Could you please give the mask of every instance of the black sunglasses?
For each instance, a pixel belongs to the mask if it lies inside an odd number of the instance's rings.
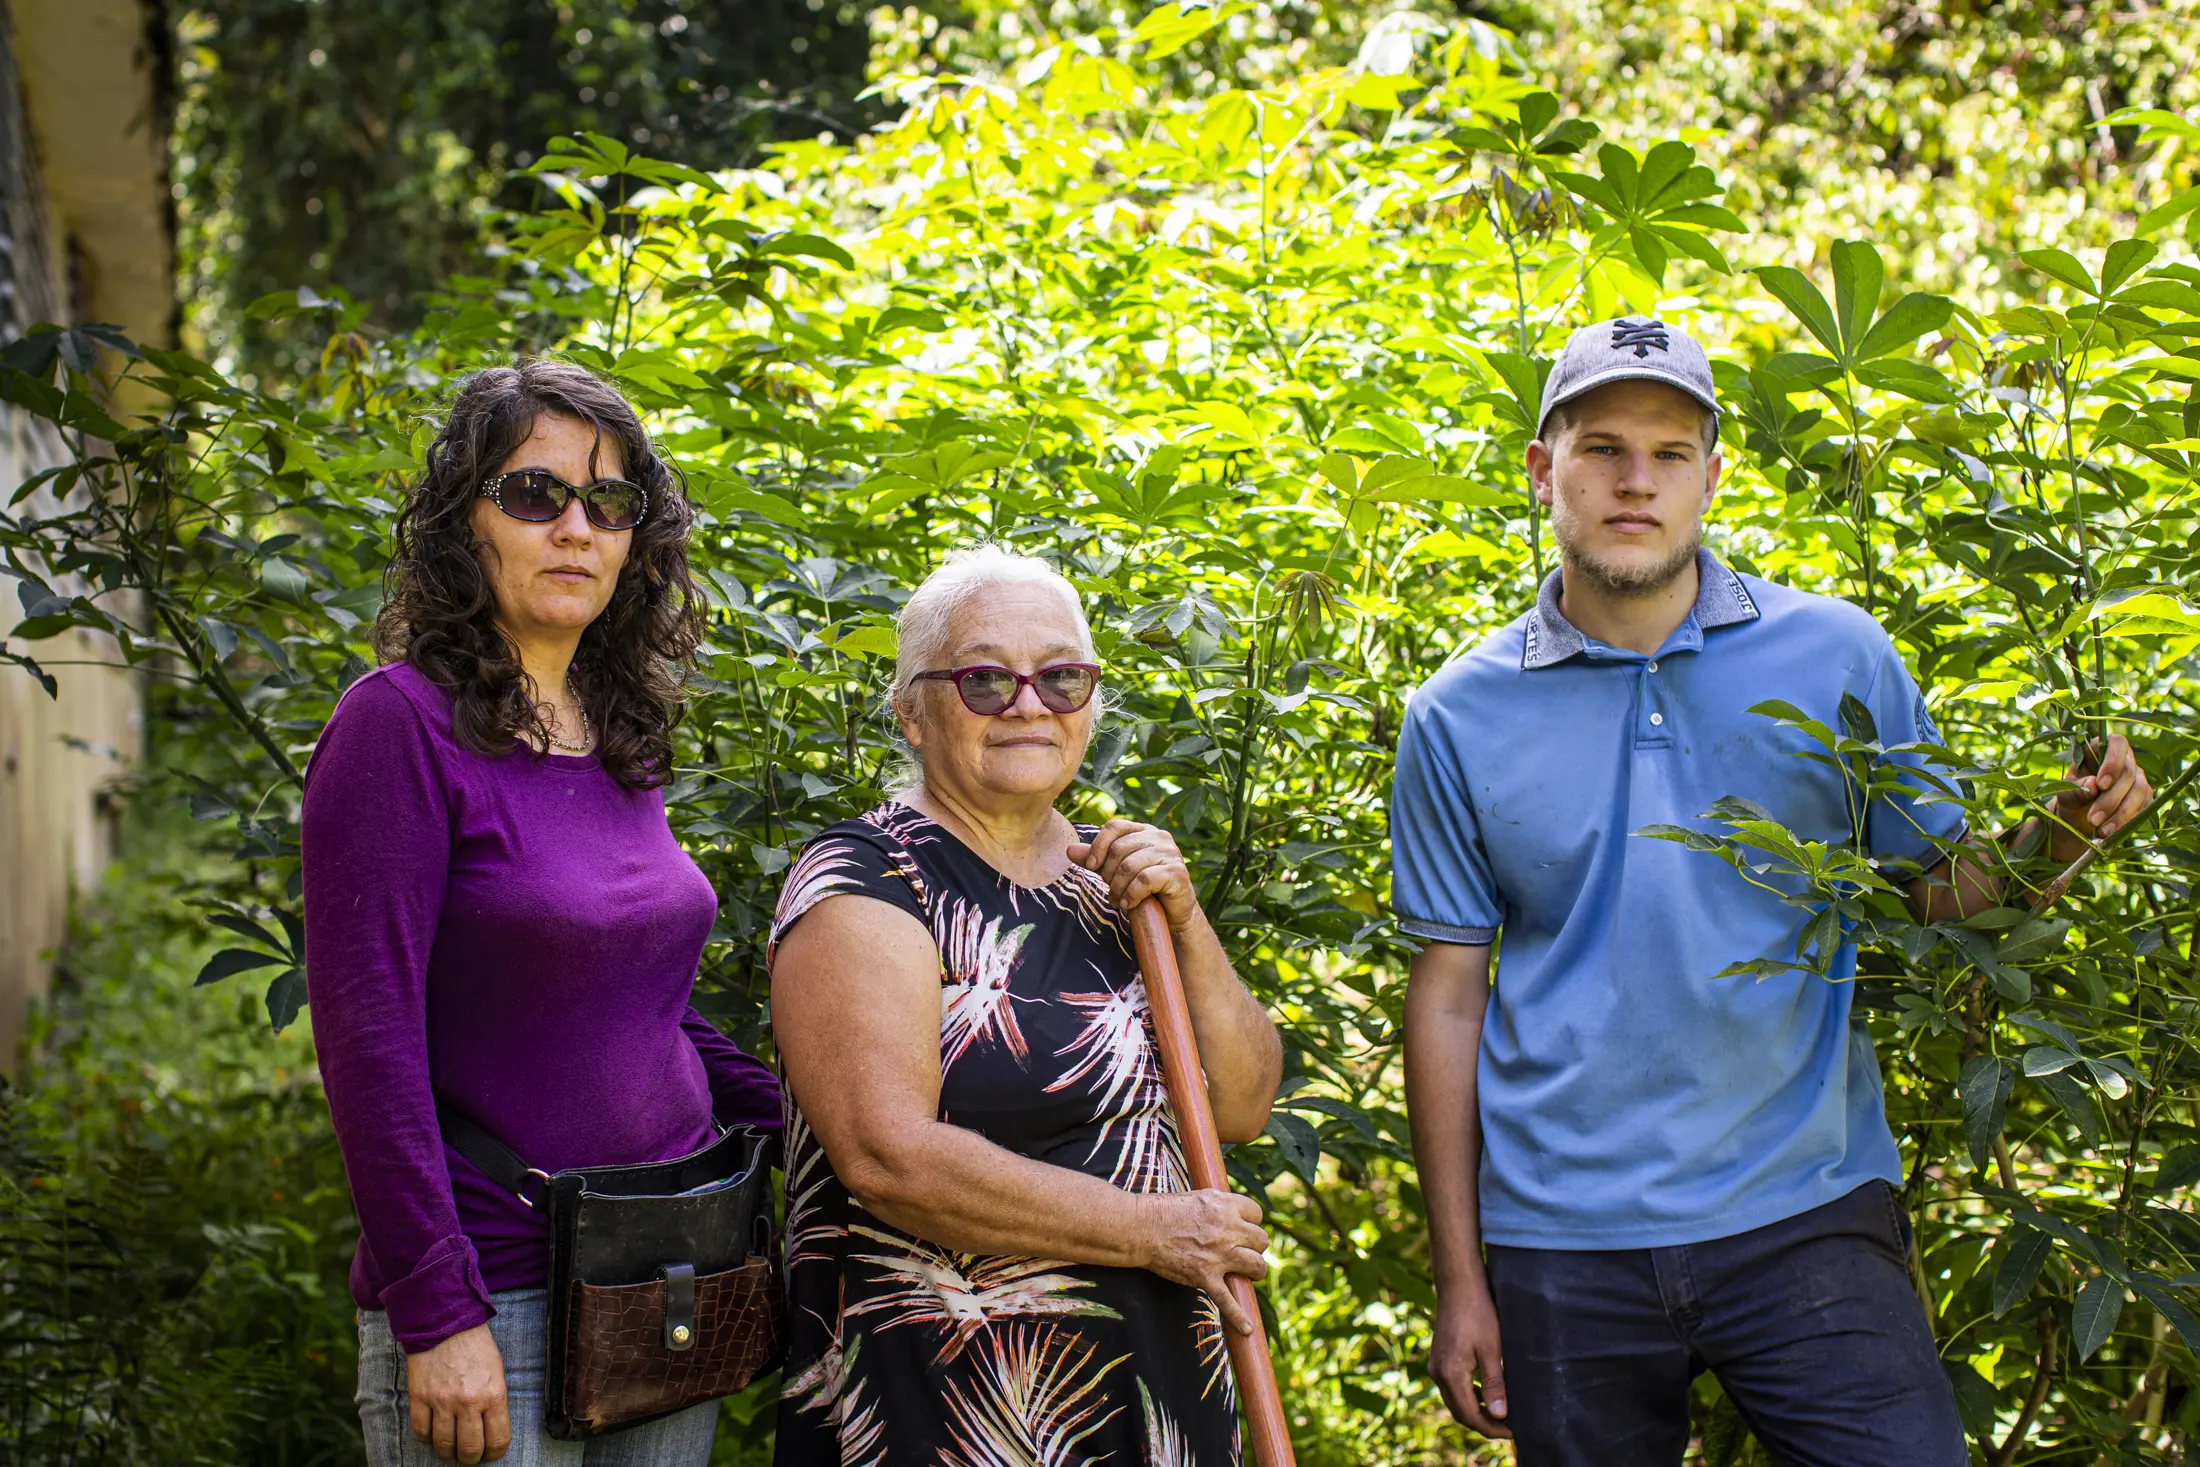
[[[529,523],[548,523],[557,520],[576,497],[581,500],[587,520],[599,529],[613,532],[633,529],[645,517],[648,506],[647,492],[636,483],[610,478],[584,486],[570,485],[545,468],[527,468],[498,475],[484,482],[478,494],[491,499],[505,515]]]
[[[1026,685],[1033,687],[1044,707],[1060,715],[1084,709],[1096,692],[1102,674],[1099,666],[1083,663],[1063,663],[1047,666],[1028,676],[996,665],[977,665],[919,673],[913,680],[951,681],[965,707],[979,716],[998,716],[1014,705]]]

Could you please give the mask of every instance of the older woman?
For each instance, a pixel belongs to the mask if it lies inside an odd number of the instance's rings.
[[[351,1284],[360,1313],[359,1402],[372,1466],[501,1458],[525,1464],[704,1464],[710,1456],[715,1402],[590,1443],[553,1441],[543,1433],[548,1229],[544,1217],[439,1138],[438,1101],[467,1116],[540,1169],[672,1159],[707,1143],[714,1120],[778,1128],[776,1083],[688,1006],[693,977],[717,907],[712,886],[672,839],[658,787],[669,774],[678,667],[698,643],[701,610],[685,555],[692,512],[627,402],[580,368],[543,362],[479,373],[459,393],[400,521],[376,640],[390,661],[345,692],[311,760],[303,813],[304,906],[317,1058],[361,1225]]]
[[[819,834],[790,872],[775,921],[771,969],[773,1026],[789,1091],[787,1242],[794,1323],[777,1433],[780,1464],[1235,1463],[1237,1414],[1222,1330],[1248,1328],[1225,1287],[1226,1274],[1264,1275],[1258,1206],[1226,1192],[1188,1191],[1124,913],[1147,896],[1160,900],[1174,934],[1220,1135],[1244,1141],[1263,1129],[1280,1073],[1280,1045],[1270,1020],[1236,978],[1168,832],[1127,821],[1075,828],[1054,806],[1081,766],[1101,672],[1075,591],[1045,564],[989,547],[955,554],[914,593],[903,612],[893,705],[920,775],[898,799]]]

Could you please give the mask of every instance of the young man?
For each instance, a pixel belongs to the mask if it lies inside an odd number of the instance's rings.
[[[1551,372],[1527,466],[1562,556],[1533,609],[1433,677],[1408,704],[1392,801],[1394,904],[1403,930],[1426,944],[1412,964],[1405,1019],[1408,1098],[1440,1296],[1431,1367],[1456,1418],[1486,1436],[1516,1436],[1521,1467],[1678,1467],[1689,1437],[1689,1379],[1711,1368],[1777,1461],[1826,1467],[1964,1467],[1969,1457],[1930,1330],[1909,1277],[1898,1164],[1869,1037],[1850,1023],[1852,984],[1797,972],[1763,980],[1712,977],[1734,960],[1790,954],[1799,914],[1710,856],[1630,834],[1648,824],[1691,824],[1721,795],[1746,795],[1806,837],[1839,842],[1851,833],[1838,773],[1797,755],[1804,738],[1746,709],[1776,697],[1837,728],[1844,693],[1864,702],[1885,744],[1938,740],[1917,688],[1882,628],[1853,605],[1736,574],[1698,546],[1699,523],[1719,484],[1716,389],[1703,348],[1673,326],[1621,318],[1578,331]],[[1937,919],[1988,905],[1998,885],[1982,864],[1945,869],[1933,840],[1962,834],[1956,806],[1903,800],[1875,807],[1867,823],[1874,857],[1908,877],[1912,905]],[[2134,818],[2152,796],[2125,742],[2114,738],[2095,773],[2059,799],[2051,854],[2063,862]],[[1503,965],[1492,987],[1492,945],[1503,932]]]

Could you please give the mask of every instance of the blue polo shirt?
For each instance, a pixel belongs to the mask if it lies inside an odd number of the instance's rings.
[[[1558,574],[1545,581],[1535,608],[1435,675],[1410,698],[1400,738],[1391,808],[1394,907],[1403,931],[1430,942],[1502,945],[1479,1058],[1482,1235],[1500,1245],[1585,1249],[1665,1247],[1731,1235],[1807,1211],[1873,1179],[1901,1179],[1869,1035],[1850,1024],[1852,984],[1794,972],[1763,980],[1712,977],[1735,960],[1791,956],[1802,911],[1751,885],[1718,857],[1630,833],[1657,822],[1717,829],[1700,815],[1723,795],[1746,795],[1802,836],[1838,843],[1851,833],[1839,774],[1799,755],[1809,738],[1747,709],[1777,697],[1836,729],[1844,692],[1870,708],[1882,745],[1939,741],[1916,685],[1878,623],[1856,606],[1738,574],[1699,551],[1700,592],[1691,614],[1652,657],[1595,642],[1560,615]],[[1928,835],[1960,836],[1959,806],[1884,800],[1867,817],[1874,858],[1930,866],[1940,858]],[[1833,969],[1836,980],[1854,975],[1852,947]]]

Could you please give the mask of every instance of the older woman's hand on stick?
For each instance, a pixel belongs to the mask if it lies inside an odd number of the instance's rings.
[[[1218,937],[1202,910],[1188,866],[1171,832],[1158,827],[1118,818],[1101,827],[1091,842],[1072,842],[1066,847],[1070,859],[1106,880],[1112,902],[1127,913],[1149,898],[1161,907],[1172,933],[1220,1139],[1234,1144],[1259,1137],[1268,1119],[1281,1072],[1281,1046],[1270,1019],[1238,979]]]
[[[1173,932],[1182,935],[1202,916],[1189,868],[1169,830],[1117,817],[1102,827],[1091,843],[1071,843],[1067,851],[1072,860],[1103,877],[1109,885],[1111,896],[1121,910],[1128,912],[1150,896],[1161,904]]]
[[[1228,1287],[1227,1276],[1238,1273],[1258,1283],[1268,1271],[1264,1255],[1269,1239],[1260,1225],[1261,1208],[1249,1198],[1225,1191],[1200,1190],[1191,1192],[1153,1194],[1142,1199],[1153,1219],[1147,1269],[1171,1281],[1199,1288],[1215,1301],[1231,1331],[1250,1335],[1255,1323],[1245,1315]]]

